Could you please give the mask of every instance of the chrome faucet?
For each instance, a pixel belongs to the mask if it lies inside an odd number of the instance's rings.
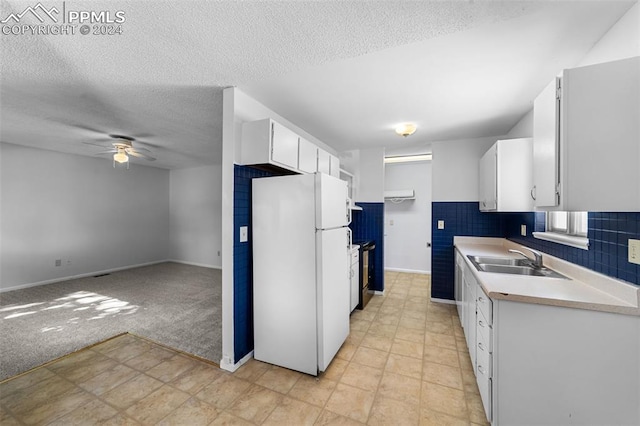
[[[512,253],[516,253],[521,255],[523,256],[531,262],[533,267],[537,268],[541,268],[543,267],[542,258],[542,253],[536,250],[531,249],[526,247],[521,247],[531,252],[534,256],[534,259],[532,259],[526,255],[526,254],[521,251],[513,249],[509,249],[508,251]]]

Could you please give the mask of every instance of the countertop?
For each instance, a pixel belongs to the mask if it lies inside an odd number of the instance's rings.
[[[640,287],[601,274],[543,253],[543,264],[571,279],[525,276],[478,271],[466,255],[471,255],[522,258],[517,254],[509,253],[507,249],[517,249],[521,250],[523,246],[502,238],[466,237],[454,237],[454,246],[459,250],[468,266],[487,295],[493,299],[499,299],[530,303],[567,307],[623,314],[640,316]]]

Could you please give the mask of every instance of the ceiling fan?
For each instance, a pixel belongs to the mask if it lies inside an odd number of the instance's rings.
[[[150,161],[154,161],[157,159],[152,156],[152,152],[148,149],[138,146],[141,142],[136,142],[136,147],[134,144],[135,138],[125,135],[109,134],[110,140],[112,146],[110,149],[96,153],[96,155],[109,154],[113,154],[113,166],[116,167],[116,163],[125,164],[129,169],[129,156],[140,158]],[[86,143],[104,147],[104,143],[100,144],[95,142],[84,142]]]

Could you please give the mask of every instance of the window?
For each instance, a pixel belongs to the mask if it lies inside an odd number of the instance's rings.
[[[562,233],[563,234],[585,237],[587,236],[587,212],[547,212],[546,217],[546,232]]]
[[[588,250],[589,242],[587,237],[588,229],[588,216],[587,212],[546,212],[546,227],[545,232],[534,232],[533,237]]]

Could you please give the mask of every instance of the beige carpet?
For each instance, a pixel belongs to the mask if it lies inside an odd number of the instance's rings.
[[[10,377],[56,358],[123,332],[131,332],[217,363],[221,358],[221,270],[212,269],[168,262],[156,265],[116,272],[108,275],[73,280],[8,292],[0,293],[0,380]]]

